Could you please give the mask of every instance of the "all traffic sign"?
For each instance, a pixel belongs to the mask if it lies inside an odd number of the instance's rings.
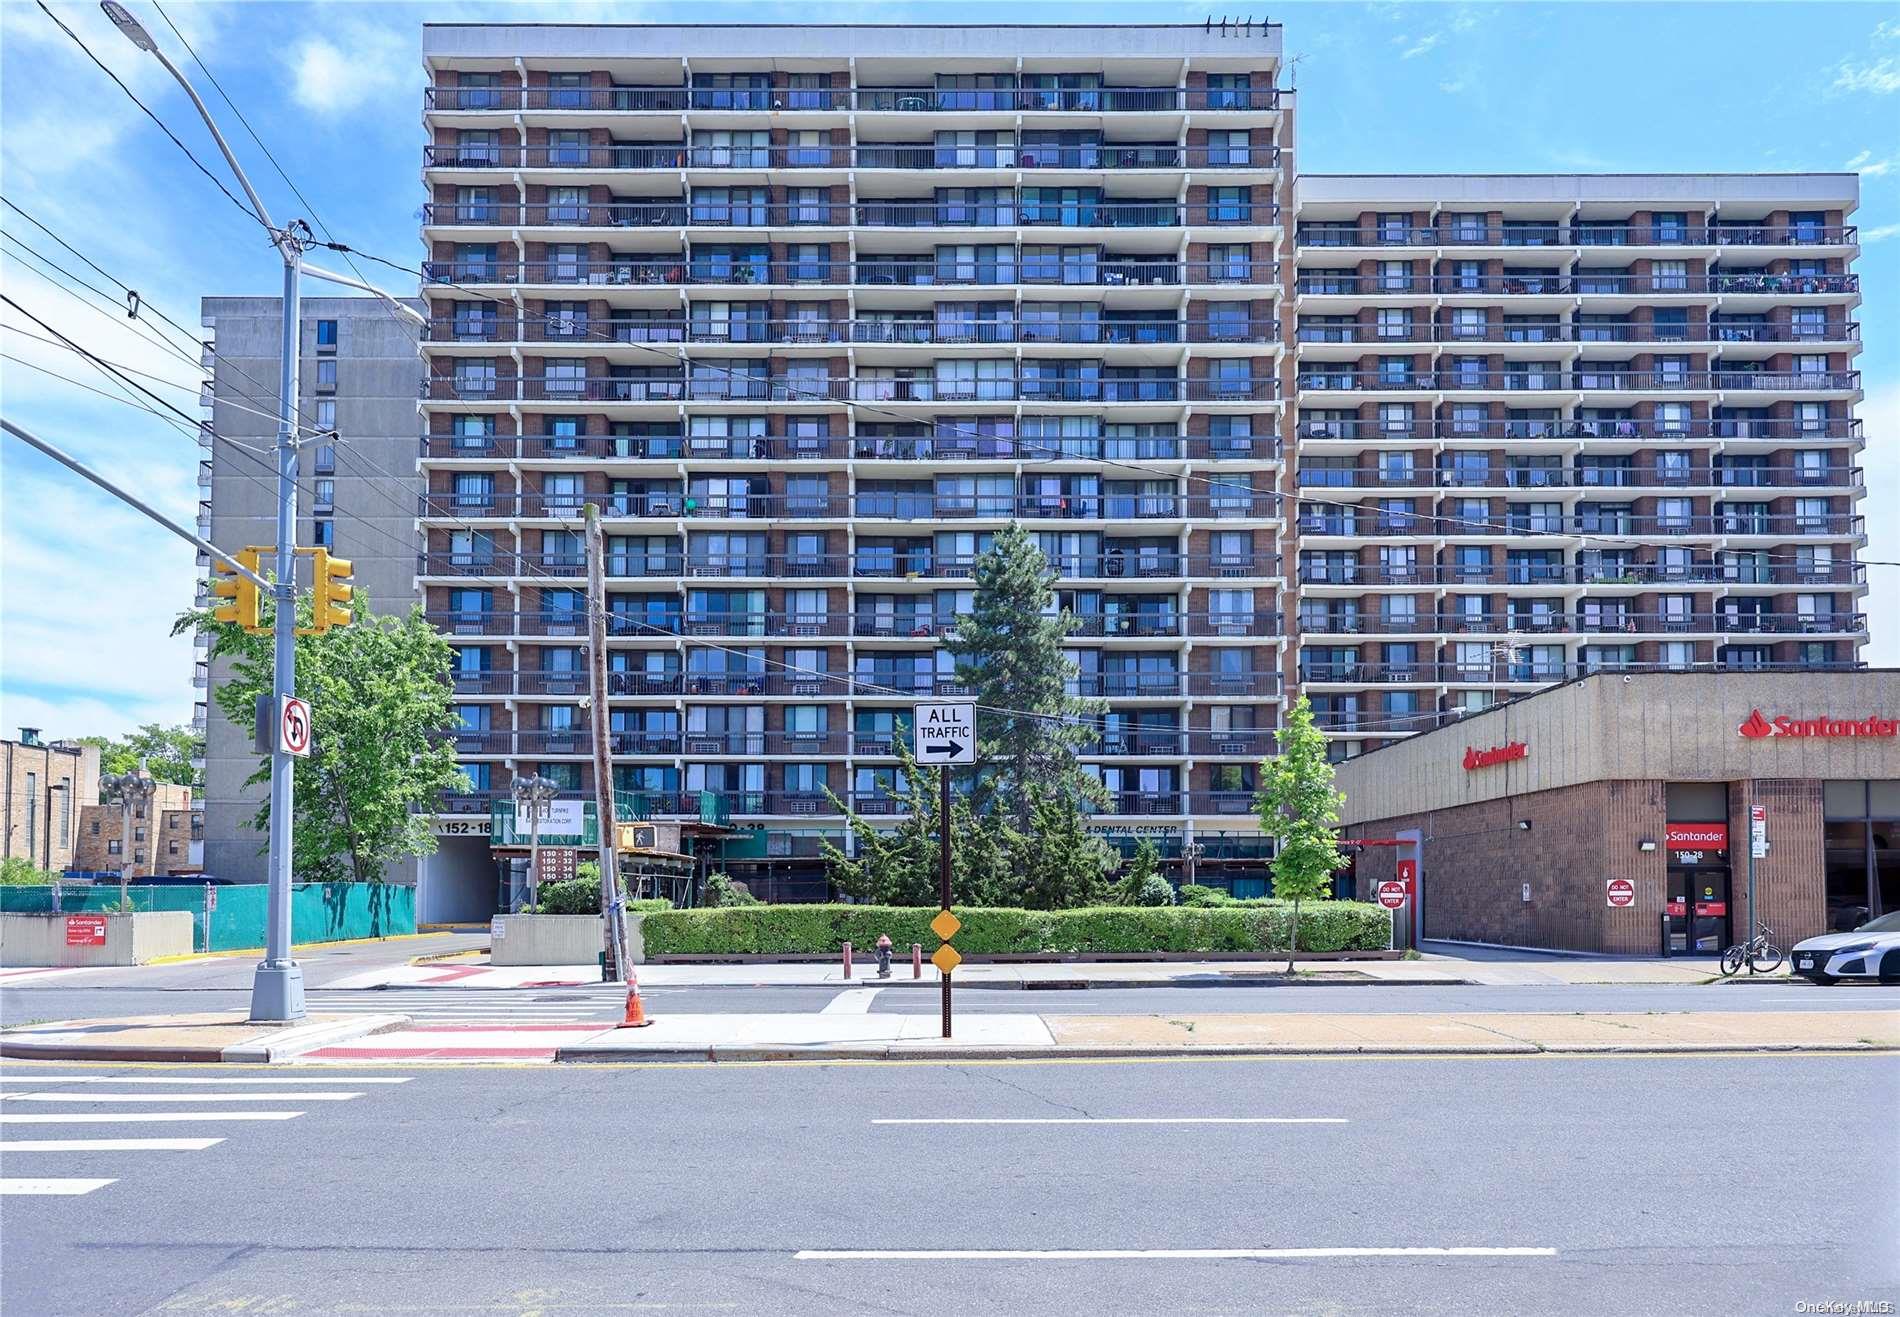
[[[1377,890],[1377,898],[1380,905],[1389,910],[1397,910],[1405,904],[1407,894],[1405,885],[1398,881],[1389,880],[1380,883]]]
[[[1606,881],[1606,895],[1607,905],[1611,908],[1627,908],[1633,905],[1635,900],[1635,888],[1630,880],[1623,878],[1611,878]]]
[[[279,720],[279,748],[285,753],[295,757],[307,757],[311,749],[311,710],[308,702],[293,696],[283,696],[280,701]]]
[[[926,766],[972,764],[976,761],[975,706],[974,702],[933,702],[914,705],[913,717],[914,752],[919,763]]]

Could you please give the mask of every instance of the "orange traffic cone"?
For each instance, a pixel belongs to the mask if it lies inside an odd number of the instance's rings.
[[[629,983],[624,1019],[615,1027],[619,1028],[634,1027],[645,1027],[653,1023],[646,1016],[641,998],[638,992],[637,985]]]

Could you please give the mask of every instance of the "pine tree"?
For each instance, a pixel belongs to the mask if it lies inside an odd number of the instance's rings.
[[[940,895],[939,860],[941,769],[921,768],[905,740],[899,738],[893,747],[899,761],[895,777],[905,785],[889,794],[900,821],[887,831],[828,792],[855,840],[855,857],[821,839],[821,853],[839,890],[856,899],[891,905],[936,905]],[[1011,904],[1014,895],[1014,867],[1022,838],[1004,820],[979,810],[967,794],[952,791],[952,903],[967,906]]]
[[[1078,669],[1063,650],[1063,640],[1077,627],[1073,614],[1054,608],[1053,572],[1033,537],[1014,522],[1000,533],[975,565],[971,612],[960,618],[946,645],[957,660],[957,678],[976,696],[979,751],[985,765],[983,792],[1009,815],[1017,831],[1029,835],[1035,803],[1032,787],[1078,811],[1101,796],[1099,786],[1080,770],[1075,754],[1098,738],[1095,721],[1106,708],[1105,702],[1068,693]]]
[[[1263,832],[1278,839],[1272,866],[1275,897],[1293,901],[1288,973],[1293,972],[1302,902],[1326,898],[1334,874],[1346,862],[1337,845],[1336,828],[1345,796],[1336,789],[1334,769],[1326,756],[1326,737],[1315,727],[1309,700],[1302,694],[1288,712],[1284,726],[1275,734],[1279,755],[1262,762],[1256,804]]]

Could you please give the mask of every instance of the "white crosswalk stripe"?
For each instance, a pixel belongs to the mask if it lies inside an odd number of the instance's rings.
[[[351,1101],[408,1082],[411,1076],[206,1077],[144,1073],[135,1075],[65,1074],[15,1070],[0,1073],[0,1126],[6,1126],[0,1144],[10,1176],[0,1179],[0,1196],[83,1196],[120,1182],[120,1176],[61,1176],[61,1170],[118,1170],[120,1157],[128,1174],[157,1164],[141,1154],[204,1152],[228,1141],[230,1133],[264,1133],[306,1116],[305,1104]],[[214,1127],[231,1122],[262,1122],[253,1129],[228,1130],[214,1134],[190,1129],[194,1123]],[[161,1122],[175,1129],[142,1136],[136,1125]],[[96,1131],[102,1137],[78,1137],[94,1131],[43,1127],[116,1126]],[[44,1104],[65,1109],[21,1111],[19,1103]]]

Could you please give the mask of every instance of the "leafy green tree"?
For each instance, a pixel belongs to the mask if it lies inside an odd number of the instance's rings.
[[[1138,839],[1134,853],[1127,860],[1120,879],[1115,886],[1113,898],[1115,904],[1130,906],[1140,904],[1139,895],[1148,878],[1159,876],[1159,850],[1152,837],[1143,836]]]
[[[15,856],[0,860],[0,885],[50,885],[60,878],[59,874],[38,868],[31,860]]]
[[[451,648],[425,620],[419,605],[401,617],[372,615],[359,586],[354,624],[297,640],[297,695],[312,702],[313,749],[296,767],[293,801],[294,877],[299,881],[381,881],[388,863],[435,850],[433,834],[416,811],[447,791],[470,789],[468,779],[457,767],[453,742],[444,733],[452,724]],[[230,658],[232,677],[213,693],[220,709],[238,727],[253,723],[256,698],[272,691],[272,639],[212,619],[208,609],[181,614],[173,633],[198,630],[212,637],[211,656]],[[252,824],[260,833],[268,829],[269,803],[262,804]],[[263,756],[251,784],[269,780],[269,756]]]
[[[1262,762],[1256,804],[1263,832],[1278,839],[1272,866],[1275,896],[1293,902],[1287,973],[1293,972],[1302,902],[1327,898],[1333,874],[1346,863],[1337,845],[1336,828],[1345,796],[1336,789],[1334,768],[1326,756],[1326,739],[1315,726],[1309,701],[1302,694],[1288,711],[1284,726],[1275,733],[1279,755]]]
[[[1052,585],[1055,575],[1033,537],[1013,522],[975,562],[972,607],[945,642],[957,661],[957,680],[971,689],[979,704],[977,719],[979,751],[985,765],[980,790],[1008,813],[1017,832],[1029,834],[1038,792],[1079,810],[1100,799],[1100,786],[1082,772],[1075,754],[1097,739],[1096,720],[1107,704],[1068,693],[1078,669],[1063,649],[1063,640],[1078,626],[1072,613],[1056,609]]]
[[[902,737],[893,744],[899,763],[893,780],[904,784],[888,792],[899,817],[896,827],[884,829],[828,792],[856,842],[855,857],[821,840],[821,849],[835,885],[848,896],[880,904],[922,906],[937,904],[940,892],[938,856],[941,769],[920,768]],[[1006,904],[1012,900],[1011,872],[1021,838],[996,815],[981,811],[967,795],[952,792],[952,903],[966,906]]]
[[[158,782],[190,786],[196,793],[202,791],[202,779],[193,762],[204,755],[204,736],[187,724],[170,726],[148,722],[124,737],[87,736],[78,738],[79,742],[100,747],[100,775],[121,774],[138,770],[142,758],[148,772]]]
[[[1030,829],[1019,838],[1017,862],[1011,870],[1016,878],[1016,896],[1021,905],[1034,909],[1062,909],[1096,904],[1102,897],[1105,880],[1113,865],[1115,855],[1103,839],[1089,832],[1072,797],[1031,787]]]
[[[1175,904],[1175,891],[1165,877],[1155,874],[1143,880],[1138,889],[1134,903],[1139,906],[1154,907],[1171,906]]]

